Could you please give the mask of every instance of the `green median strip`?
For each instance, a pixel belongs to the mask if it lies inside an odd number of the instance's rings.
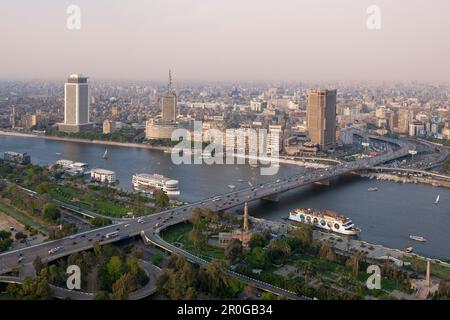
[[[25,214],[19,211],[14,208],[7,205],[1,200],[0,201],[0,212],[2,212],[9,216],[10,216],[20,222],[21,224],[30,226],[31,227],[48,236],[50,234],[49,233],[48,229],[44,227],[37,223],[32,219]]]

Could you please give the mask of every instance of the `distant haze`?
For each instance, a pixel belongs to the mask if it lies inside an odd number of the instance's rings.
[[[175,80],[207,81],[212,80],[234,81],[249,80],[278,81],[363,80],[450,81],[450,0],[444,0],[182,0],[16,0],[0,2],[0,42],[0,79],[42,78],[65,79],[70,73],[83,73],[95,79],[125,79],[166,80],[169,67],[173,70]],[[81,7],[81,31],[71,31],[66,28],[66,9],[71,3]],[[381,30],[367,30],[367,7],[374,4],[381,8]]]

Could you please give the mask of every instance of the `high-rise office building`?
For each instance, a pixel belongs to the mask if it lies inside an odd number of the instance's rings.
[[[87,80],[88,78],[80,74],[73,74],[69,76],[68,80],[65,84],[65,90],[64,123],[59,124],[59,130],[69,132],[77,132],[86,130],[91,128],[93,126],[89,121],[89,90]]]
[[[336,140],[336,90],[308,90],[307,94],[308,98],[307,107],[307,128],[311,142],[316,145],[319,145],[321,149],[329,149],[334,147]]]
[[[162,118],[161,120],[164,122],[172,122],[176,120],[177,112],[177,97],[172,87],[172,81],[171,72],[169,69],[169,82],[167,90],[163,95],[161,100]]]
[[[398,111],[398,121],[397,126],[395,132],[397,133],[404,134],[408,133],[409,129],[409,125],[412,120],[412,114],[410,110],[406,108],[400,108]]]

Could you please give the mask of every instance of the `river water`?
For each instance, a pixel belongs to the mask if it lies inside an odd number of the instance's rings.
[[[351,218],[362,231],[360,235],[361,239],[395,248],[402,249],[406,245],[412,245],[417,253],[432,257],[450,258],[450,190],[427,185],[411,184],[400,184],[392,182],[371,180],[354,176],[345,176],[333,180],[330,186],[310,185],[282,194],[278,202],[256,201],[250,204],[250,215],[276,220],[286,217],[293,208],[305,207],[329,209],[339,212]],[[134,173],[158,173],[171,178],[179,180],[182,199],[188,201],[195,201],[214,195],[229,191],[229,184],[235,185],[237,189],[248,186],[247,180],[257,184],[304,171],[306,169],[291,165],[281,165],[277,176],[261,176],[259,168],[253,168],[247,165],[173,165],[170,155],[156,150],[108,146],[108,161],[102,158],[106,146],[89,144],[7,136],[0,136],[0,152],[8,151],[27,152],[31,155],[33,163],[41,165],[50,164],[61,158],[88,163],[91,169],[97,167],[115,171],[121,187],[129,189],[131,185],[131,178]],[[409,240],[409,234],[420,235],[427,239],[427,243],[420,243]],[[368,187],[378,187],[378,192],[367,192]],[[440,201],[438,205],[434,205],[435,198],[440,194]],[[243,211],[237,207],[236,212]]]

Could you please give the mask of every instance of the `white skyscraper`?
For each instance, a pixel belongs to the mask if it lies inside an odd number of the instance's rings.
[[[88,78],[80,74],[73,74],[69,76],[68,80],[65,85],[64,123],[59,124],[59,130],[69,132],[77,132],[90,129],[92,125],[89,120],[89,90],[87,80]]]

